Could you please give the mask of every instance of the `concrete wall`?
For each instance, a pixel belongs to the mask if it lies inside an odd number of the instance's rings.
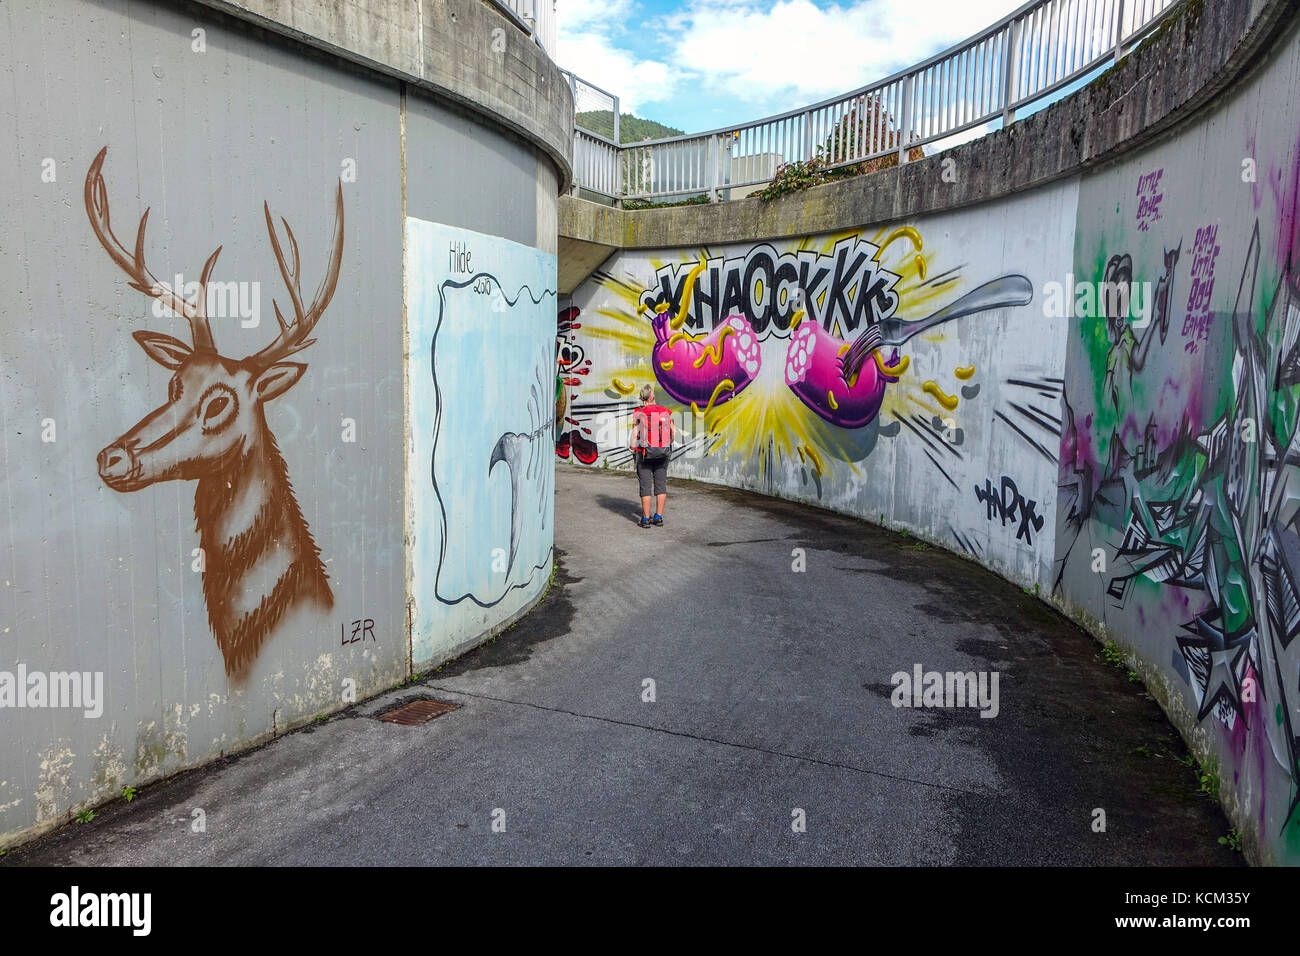
[[[1076,185],[1072,182],[986,208],[776,242],[618,255],[570,298],[581,328],[573,337],[592,371],[570,390],[569,416],[600,445],[600,465],[627,466],[627,427],[641,384],[654,382],[684,436],[672,473],[798,499],[899,527],[969,553],[1029,588],[1050,582],[1059,413],[1066,327],[1064,316],[1044,316],[1037,289],[1070,269]],[[853,388],[835,378],[840,355],[875,322],[887,330],[880,353],[887,375],[867,355]],[[637,313],[665,294],[678,302],[688,273],[701,260],[708,265],[694,284],[689,315],[677,337],[666,321]],[[983,497],[988,486],[1000,502],[1008,478],[1020,494],[1014,511],[996,514]],[[809,314],[791,330],[802,288]]]
[[[1053,107],[1055,123],[1004,132],[905,169],[820,188],[755,212],[742,203],[637,213],[563,205],[561,235],[622,249],[562,303],[562,318],[582,326],[566,335],[567,418],[556,453],[594,466],[627,467],[627,418],[640,384],[655,383],[684,435],[670,473],[808,501],[889,525],[970,556],[1046,599],[1125,651],[1208,769],[1253,861],[1300,864],[1300,813],[1297,809],[1300,633],[1300,471],[1300,285],[1292,270],[1300,245],[1300,112],[1292,92],[1300,63],[1294,4],[1215,4],[1196,4],[1098,84]],[[885,341],[855,381],[835,364],[873,319]],[[690,216],[686,243],[648,245],[667,225]],[[704,262],[680,328],[672,327],[689,269]],[[943,159],[955,160],[954,211],[942,212]],[[810,315],[789,330],[801,285]],[[794,232],[837,211],[831,231]],[[1184,51],[1195,50],[1219,71],[1200,72]],[[998,164],[1012,146],[1026,159],[1019,167]],[[1129,145],[1113,135],[1115,122],[1133,131]]]
[[[1266,857],[1300,863],[1300,815],[1297,811],[1297,734],[1300,730],[1300,554],[1297,388],[1300,378],[1300,276],[1294,269],[1300,250],[1300,109],[1294,97],[1300,47],[1294,38],[1228,100],[1180,135],[1084,180],[1080,190],[1073,272],[1084,283],[1123,273],[1158,293],[1153,323],[1144,330],[1101,319],[1075,322],[1068,343],[1055,596],[1070,613],[1132,650],[1165,706],[1214,764],[1225,800],[1237,825],[1256,834]]]
[[[569,179],[571,163],[573,120],[573,97],[557,66],[515,21],[481,0],[329,0],[325,2],[295,2],[291,0],[180,0],[188,6],[203,4],[229,19],[249,22],[328,54],[332,59],[350,61],[375,74],[390,76],[445,103],[454,104],[532,142]]]
[[[496,65],[471,76],[439,62],[449,44],[488,45],[504,18],[477,3],[449,34],[430,25],[460,8],[440,3],[419,29],[413,8],[390,9],[393,36],[424,38],[404,61],[368,32],[276,20],[285,3],[251,17],[252,4],[12,0],[0,22],[0,72],[10,94],[0,181],[0,418],[5,479],[0,485],[0,847],[30,837],[132,787],[243,748],[380,690],[490,633],[541,595],[548,573],[539,570],[504,603],[456,625],[430,616],[413,632],[414,611],[423,605],[409,551],[408,436],[464,414],[437,402],[409,406],[405,308],[413,286],[403,263],[408,224],[417,217],[529,252],[553,321],[555,202],[568,162],[542,141],[564,142],[565,94],[524,122],[492,112],[520,112],[527,95],[502,88]],[[143,251],[159,282],[197,281],[212,250],[222,247],[211,278],[232,291],[208,319],[216,352],[199,348],[194,328],[130,285],[137,223],[150,210]],[[297,252],[304,309],[330,270],[331,242],[341,206],[342,240],[335,291],[303,349],[254,360],[277,336],[273,299],[290,322],[295,313],[267,232],[266,201],[289,269]],[[509,404],[535,377],[535,363],[501,370],[503,432],[530,409]],[[78,707],[43,686],[54,671],[89,675]],[[91,225],[107,200],[109,228],[124,248],[116,265]],[[550,548],[550,523],[528,531],[529,566]],[[482,485],[486,460],[472,471],[446,473],[446,490]],[[484,329],[447,346],[477,352],[498,330]],[[549,357],[554,327],[530,330],[534,350]],[[515,71],[534,54],[514,27]],[[356,18],[385,6],[351,4]]]

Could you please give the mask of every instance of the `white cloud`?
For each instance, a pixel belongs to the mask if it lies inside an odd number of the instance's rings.
[[[632,0],[558,0],[555,7],[557,28],[561,33],[568,31],[576,33],[586,31],[604,24],[611,24],[623,20],[631,14]]]
[[[666,60],[667,50],[658,43],[651,48],[656,55],[645,56],[637,51],[645,47],[637,21],[640,16],[635,0],[560,0],[557,4],[557,41],[556,62],[579,77],[619,97],[621,112],[634,112],[645,103],[672,99],[677,87],[676,78]],[[595,99],[578,103],[578,110],[608,108]]]
[[[1020,5],[1019,0],[864,0],[844,5],[818,6],[808,0],[780,0],[772,5],[745,0],[692,0],[688,10],[690,26],[678,39],[677,59],[710,89],[763,102],[781,101],[781,108],[793,108],[865,85],[921,60],[991,24]]]
[[[661,102],[672,98],[676,91],[677,81],[668,64],[660,60],[640,58],[634,53],[616,46],[607,35],[593,30],[558,34],[556,62],[582,79],[620,97],[620,112],[635,112],[646,102]],[[577,105],[577,111],[609,108],[598,100],[581,97]]]
[[[624,111],[635,111],[641,104],[670,101],[680,93],[698,97],[726,95],[756,104],[752,114],[733,117],[738,121],[801,106],[866,84],[922,59],[984,28],[1021,5],[1022,0],[860,0],[843,4],[819,5],[807,0],[688,0],[672,11],[648,17],[634,0],[558,0],[558,62],[567,69],[621,97]]]

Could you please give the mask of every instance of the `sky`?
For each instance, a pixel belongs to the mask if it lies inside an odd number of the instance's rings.
[[[620,110],[695,133],[794,109],[867,84],[924,59],[977,32],[1020,7],[1025,0],[865,0],[837,3],[823,0],[556,0],[558,65],[621,98]],[[578,109],[601,107],[579,102]]]

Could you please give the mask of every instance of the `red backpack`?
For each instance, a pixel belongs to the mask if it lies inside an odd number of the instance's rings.
[[[674,426],[670,411],[666,408],[658,405],[649,405],[638,408],[634,411],[634,426],[636,430],[635,446],[642,451],[646,460],[651,461],[661,460],[669,456],[674,436]]]

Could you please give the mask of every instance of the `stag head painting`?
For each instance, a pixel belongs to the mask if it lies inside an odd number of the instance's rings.
[[[149,209],[142,214],[132,252],[112,233],[103,168],[107,146],[93,160],[85,180],[85,204],[93,231],[109,256],[127,274],[129,287],[157,300],[189,323],[190,343],[159,332],[138,331],[132,334],[149,358],[171,371],[166,401],[98,453],[98,474],[109,488],[125,494],[167,480],[196,480],[195,517],[203,558],[203,588],[209,621],[231,679],[244,678],[266,640],[289,612],[300,607],[332,608],[333,597],[320,555],[295,498],[284,461],[265,419],[264,404],[286,392],[301,379],[308,365],[284,360],[314,343],[310,335],[331,300],[339,276],[344,231],[341,183],[336,196],[335,226],[326,273],[311,304],[303,305],[298,244],[287,222],[282,220],[290,256],[288,262],[267,203],[263,205],[271,245],[295,315],[287,323],[275,304],[279,334],[266,348],[239,360],[218,353],[208,321],[208,285],[221,248],[207,259],[193,300],[159,282],[145,265],[144,245]]]

